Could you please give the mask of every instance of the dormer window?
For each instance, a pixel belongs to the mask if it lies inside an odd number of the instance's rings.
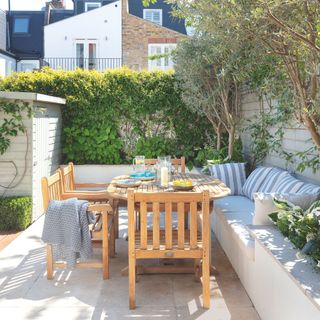
[[[143,12],[143,17],[144,19],[159,25],[162,25],[162,9],[144,9]]]
[[[29,31],[29,17],[16,17],[14,20],[13,33],[20,34],[27,34]]]
[[[88,11],[90,11],[94,9],[99,8],[101,7],[101,3],[99,2],[86,2],[85,5],[85,9],[86,13]]]

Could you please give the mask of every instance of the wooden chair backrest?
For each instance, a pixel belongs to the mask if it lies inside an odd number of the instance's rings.
[[[74,191],[76,189],[75,186],[74,167],[73,163],[71,161],[67,166],[63,167],[60,168],[62,177],[63,191],[64,192],[70,191]]]
[[[140,223],[139,238],[140,250],[193,250],[198,249],[198,241],[199,219],[201,222],[201,242],[208,244],[210,223],[209,218],[209,194],[207,190],[202,193],[147,193],[135,193],[129,190],[128,199],[128,225],[129,241],[133,249],[131,241],[135,241],[134,246],[136,249],[135,230],[135,208],[140,207]],[[152,237],[148,238],[147,221],[147,207],[152,208],[153,221],[152,226]],[[177,208],[178,223],[176,231],[177,237],[173,238],[173,229],[172,216],[173,208]],[[185,208],[190,209],[189,224],[189,229],[185,230]],[[165,214],[165,229],[160,231],[160,214]],[[165,234],[160,239],[160,232]],[[164,212],[160,212],[160,208],[164,208]],[[186,232],[189,232],[189,236],[186,237]]]
[[[181,157],[180,159],[171,159],[171,164],[175,167],[176,171],[183,173],[185,173],[186,167],[185,161],[185,157]],[[147,166],[151,165],[155,165],[157,161],[157,159],[145,159],[145,165]]]
[[[63,187],[62,184],[62,179],[60,171],[58,171],[49,177],[43,177],[41,181],[42,186],[43,206],[44,210],[46,211],[48,207],[50,199],[51,200],[62,200]]]

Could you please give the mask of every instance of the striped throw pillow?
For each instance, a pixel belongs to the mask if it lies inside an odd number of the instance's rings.
[[[283,178],[279,180],[275,186],[273,192],[278,193],[300,193],[300,191],[305,183],[295,178],[291,175],[288,173],[282,177]]]
[[[302,187],[300,188],[298,193],[301,194],[317,194],[319,198],[320,196],[320,185],[316,185],[309,183],[304,183]]]
[[[231,195],[242,195],[242,188],[244,184],[246,179],[245,172],[245,163],[227,163],[225,164],[209,164],[209,168],[212,176],[224,182],[231,190]]]
[[[258,189],[257,192],[269,193],[274,192],[275,187],[278,182],[285,176],[288,174],[287,171],[277,168],[274,167],[270,172],[265,180]]]
[[[253,194],[258,191],[263,184],[267,181],[269,175],[274,168],[270,167],[265,167],[261,166],[256,169],[250,174],[245,183],[242,190],[243,194],[252,200],[253,200]]]

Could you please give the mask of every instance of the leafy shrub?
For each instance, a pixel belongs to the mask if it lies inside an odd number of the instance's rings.
[[[289,239],[293,243],[296,248],[300,249],[302,253],[310,255],[313,259],[319,263],[320,259],[320,199],[311,205],[309,209],[305,212],[298,206],[293,205],[289,202],[275,199],[274,202],[279,211],[272,213],[269,215],[272,220],[277,226],[283,235]]]
[[[114,70],[103,72],[78,70],[74,71],[53,70],[46,68],[38,72],[28,73],[19,73],[4,79],[0,84],[0,90],[11,91],[36,92],[66,98],[67,104],[62,107],[62,146],[64,162],[72,161],[78,164],[90,163],[105,164],[131,163],[132,159],[137,153],[155,157],[159,155],[170,154],[176,157],[186,156],[188,162],[193,161],[201,149],[213,139],[211,126],[206,118],[195,113],[186,108],[181,98],[181,93],[178,88],[174,74],[170,72],[137,72],[127,69]]]
[[[201,150],[199,151],[195,160],[195,161],[197,165],[201,165],[204,167],[203,171],[209,174],[208,163],[215,164],[221,164],[231,162],[244,162],[243,152],[242,147],[242,143],[240,139],[237,139],[234,145],[233,159],[228,159],[228,146],[224,146],[219,151],[214,148],[206,146]]]
[[[31,223],[32,215],[32,197],[9,197],[0,200],[0,230],[3,231],[14,230],[18,231],[26,229]]]

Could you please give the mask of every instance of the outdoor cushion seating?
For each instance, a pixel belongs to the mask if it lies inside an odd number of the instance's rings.
[[[320,186],[304,182],[295,178],[286,171],[279,168],[261,166],[254,170],[243,185],[243,195],[232,195],[215,201],[214,208],[215,214],[211,215],[211,226],[219,241],[222,236],[225,241],[220,241],[222,244],[227,246],[229,241],[235,241],[238,247],[244,254],[252,259],[254,258],[254,241],[251,236],[247,226],[253,224],[254,220],[259,220],[259,217],[254,217],[255,209],[254,196],[256,192],[265,193],[274,192],[278,194],[288,193],[299,194],[299,197],[292,195],[290,199],[297,205],[305,203],[309,203],[316,200],[320,197]],[[229,235],[223,235],[222,228]],[[265,222],[269,217],[263,217]],[[218,225],[224,224],[224,229]]]
[[[245,163],[228,163],[224,164],[210,164],[209,168],[211,175],[222,181],[229,187],[231,191],[231,195],[238,195],[242,194],[242,188],[246,180],[245,171]]]
[[[254,241],[246,228],[246,225],[251,224],[254,212],[254,204],[251,200],[244,196],[229,196],[222,199],[216,200],[214,206],[215,214],[211,214],[211,225],[213,229],[216,222],[215,219],[218,219],[219,223],[223,223],[225,227],[230,230],[230,236],[232,236],[232,241],[236,241],[242,250],[242,252],[250,258],[253,259],[254,251]],[[214,217],[216,213],[217,217]]]

